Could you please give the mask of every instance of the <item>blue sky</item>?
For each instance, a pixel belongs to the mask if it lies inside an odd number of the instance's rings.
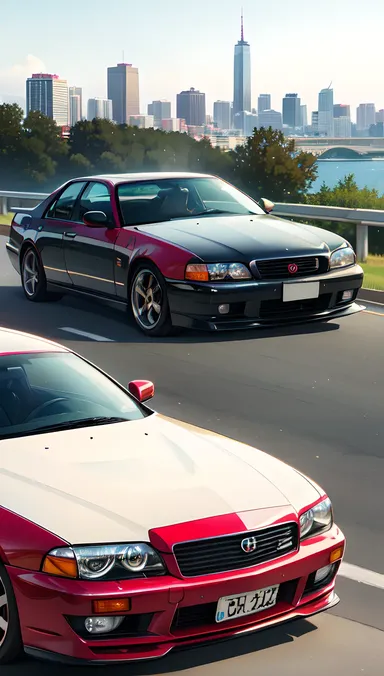
[[[239,37],[241,5],[244,7],[245,37],[252,46],[252,93],[254,107],[260,92],[272,93],[272,107],[281,109],[281,98],[287,92],[298,92],[309,111],[317,108],[317,91],[333,82],[336,103],[350,103],[354,109],[359,102],[375,102],[378,108],[384,108],[384,90],[382,86],[382,33],[384,22],[384,4],[379,0],[323,0],[317,2],[298,0],[270,0],[264,3],[253,0],[144,0],[68,0],[58,3],[50,0],[0,0],[0,99],[25,95],[25,77],[36,71],[56,73],[84,89],[84,97],[106,96],[106,67],[121,61],[123,52],[125,61],[139,67],[141,112],[146,112],[147,103],[153,99],[166,98],[172,101],[175,116],[175,96],[178,91],[192,87],[206,92],[208,113],[215,99],[232,100],[233,48]]]

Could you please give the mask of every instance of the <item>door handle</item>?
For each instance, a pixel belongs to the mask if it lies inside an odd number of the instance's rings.
[[[75,238],[77,235],[77,233],[75,232],[66,232],[64,233],[65,237],[71,238]]]

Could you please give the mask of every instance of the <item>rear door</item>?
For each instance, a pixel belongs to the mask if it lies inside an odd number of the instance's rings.
[[[66,269],[74,287],[97,294],[115,296],[114,247],[120,227],[114,218],[109,184],[100,181],[90,181],[74,208],[72,216],[72,221],[64,231],[64,250]],[[108,221],[107,227],[95,228],[85,225],[82,219],[86,211],[102,211],[107,215]]]
[[[64,232],[71,226],[71,220],[73,211],[77,200],[87,183],[86,181],[76,181],[69,184],[54,200],[38,226],[37,245],[40,252],[47,280],[56,283],[71,285],[72,283],[67,271],[65,261],[63,241]]]

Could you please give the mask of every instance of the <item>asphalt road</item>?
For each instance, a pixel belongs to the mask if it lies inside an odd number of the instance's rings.
[[[379,309],[322,325],[224,335],[189,333],[168,340],[150,340],[141,335],[123,311],[68,297],[60,302],[41,305],[28,303],[22,294],[19,277],[9,265],[0,237],[0,325],[37,333],[66,344],[107,370],[124,384],[134,378],[147,378],[155,382],[157,391],[153,406],[162,413],[214,430],[261,448],[300,469],[325,487],[333,502],[337,521],[347,536],[346,562],[359,567],[354,571],[360,582],[352,581],[347,570],[336,586],[342,602],[333,611],[312,619],[218,645],[172,654],[160,662],[103,669],[104,674],[167,674],[189,669],[194,676],[228,676],[236,671],[241,676],[257,672],[265,676],[304,676],[338,672],[337,664],[342,660],[344,674],[381,676],[384,672],[384,577],[380,577],[376,587],[367,584],[367,569],[384,575],[384,550],[383,527],[384,503],[383,479],[384,475],[384,361],[383,357],[384,315]],[[44,673],[51,672],[51,667],[32,662],[3,669],[4,676]],[[69,676],[69,669],[55,667],[55,673]],[[72,334],[72,330],[93,334],[93,338]],[[96,669],[86,669],[87,673],[96,674]]]

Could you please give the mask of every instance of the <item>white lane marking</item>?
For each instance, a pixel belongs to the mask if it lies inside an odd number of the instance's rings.
[[[338,575],[360,583],[378,588],[384,591],[384,575],[355,565],[344,562],[341,563]]]
[[[63,331],[84,337],[85,337],[98,342],[114,342],[112,339],[88,332],[82,331],[81,330],[70,327],[60,327],[59,330]]]

